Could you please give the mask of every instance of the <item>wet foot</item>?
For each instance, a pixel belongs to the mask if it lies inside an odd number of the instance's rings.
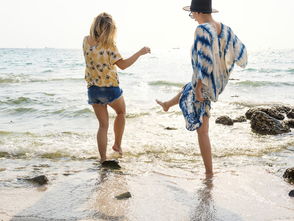
[[[170,109],[169,108],[166,103],[167,102],[162,102],[158,100],[156,100],[157,104],[158,104],[162,107],[165,112],[166,112]]]
[[[114,144],[112,148],[115,152],[118,152],[121,156],[123,153],[121,147],[118,145]]]

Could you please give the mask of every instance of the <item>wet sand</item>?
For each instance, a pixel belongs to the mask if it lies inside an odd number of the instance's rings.
[[[48,174],[49,184],[41,187],[23,183],[13,187],[4,185],[0,189],[0,220],[114,220],[146,220],[171,221],[202,220],[247,221],[274,220],[294,220],[294,199],[289,197],[288,193],[293,187],[278,176],[265,167],[251,166],[217,169],[216,173],[212,179],[205,179],[201,172],[196,167],[194,173],[177,168],[168,168],[156,165],[151,169],[136,175],[128,172],[122,162],[122,169],[117,171],[101,169],[95,162],[86,162],[79,171],[69,170],[67,174]],[[125,192],[130,192],[132,197],[127,199],[119,200],[114,197]]]

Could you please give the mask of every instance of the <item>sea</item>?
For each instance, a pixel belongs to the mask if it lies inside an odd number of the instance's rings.
[[[78,49],[56,49],[52,48],[34,49],[27,48],[21,49],[1,48],[0,53],[0,192],[3,198],[0,202],[0,216],[14,220],[52,220],[229,220],[294,220],[294,201],[289,198],[287,193],[292,187],[283,180],[282,175],[286,169],[294,166],[294,131],[279,135],[260,135],[252,132],[249,121],[228,126],[216,124],[214,119],[225,114],[233,118],[244,116],[249,107],[279,105],[294,106],[294,49],[248,51],[248,65],[244,70],[236,66],[231,76],[229,83],[217,102],[212,104],[209,133],[211,141],[215,174],[212,188],[202,176],[204,169],[197,141],[197,133],[185,130],[185,122],[178,105],[165,112],[156,104],[155,99],[165,101],[176,95],[186,83],[191,80],[192,72],[189,50],[181,48],[158,50],[139,58],[135,64],[127,69],[118,71],[120,82],[126,104],[126,126],[122,144],[123,157],[119,157],[111,149],[114,140],[113,127],[115,112],[109,107],[110,123],[108,141],[108,159],[117,159],[123,169],[116,171],[103,170],[100,166],[96,140],[98,123],[92,108],[87,102],[87,90],[84,74],[85,65],[82,50]],[[45,189],[41,190],[24,179],[44,174],[50,180]],[[119,190],[131,192],[132,198],[120,201],[115,198],[115,194],[120,194]],[[132,51],[120,52],[125,57],[132,56]],[[283,197],[274,192],[286,192]],[[18,207],[12,206],[17,202]]]

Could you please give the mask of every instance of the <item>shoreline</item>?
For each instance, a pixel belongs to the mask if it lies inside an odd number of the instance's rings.
[[[228,167],[216,168],[216,173],[212,179],[205,179],[201,169],[197,166],[191,171],[180,168],[169,168],[159,164],[140,172],[136,174],[128,169],[128,162],[121,161],[122,170],[109,170],[101,169],[98,163],[90,161],[79,165],[85,164],[77,170],[79,163],[65,165],[60,171],[53,171],[59,167],[49,169],[49,184],[42,186],[37,186],[23,182],[13,187],[0,187],[0,220],[46,220],[50,219],[83,220],[202,220],[224,220],[228,221],[249,220],[289,220],[294,219],[294,199],[289,197],[288,192],[294,187],[287,183],[276,173],[266,166],[238,165]],[[132,198],[118,201],[114,196],[130,191]],[[68,174],[64,175],[65,169],[69,169]]]

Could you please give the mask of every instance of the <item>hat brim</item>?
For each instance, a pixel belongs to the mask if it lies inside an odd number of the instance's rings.
[[[186,6],[182,8],[184,9],[183,10],[187,11],[191,11],[190,8],[190,6]],[[218,13],[219,11],[215,9],[214,10],[213,8],[211,13]]]

